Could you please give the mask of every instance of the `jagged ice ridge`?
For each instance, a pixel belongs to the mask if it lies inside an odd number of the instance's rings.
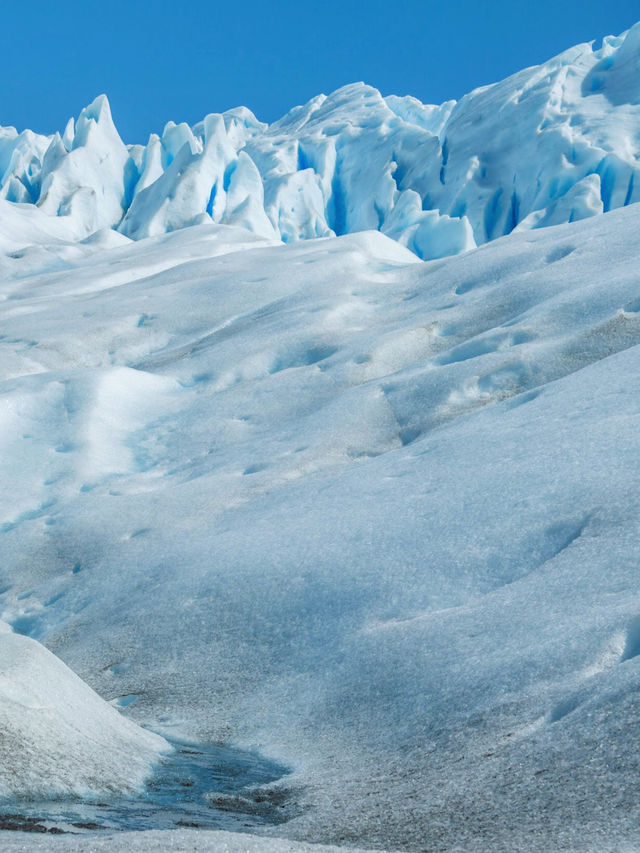
[[[456,254],[514,231],[578,220],[640,200],[640,76],[638,72],[640,24],[618,37],[606,37],[598,51],[590,44],[578,45],[543,64],[439,106],[425,105],[411,97],[384,96],[364,83],[347,86],[328,96],[320,95],[268,126],[244,107],[209,116],[194,126],[169,122],[160,136],[152,133],[146,145],[124,145],[114,125],[106,96],[100,96],[59,134],[48,136],[7,128],[0,129],[0,196],[10,203],[32,206],[30,224],[74,240],[111,227],[134,240],[205,222],[239,225],[260,236],[285,242],[372,229],[382,231],[426,260]],[[0,212],[1,226],[13,214],[5,205]]]

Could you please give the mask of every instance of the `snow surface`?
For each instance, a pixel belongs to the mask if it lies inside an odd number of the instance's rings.
[[[16,631],[44,644],[125,716],[172,736],[253,748],[291,768],[278,786],[301,807],[288,823],[259,832],[279,838],[408,850],[615,850],[640,848],[639,769],[640,610],[638,461],[640,450],[640,295],[638,289],[636,171],[639,27],[593,51],[588,45],[440,108],[358,86],[315,99],[268,128],[242,109],[191,127],[172,124],[146,147],[120,148],[105,99],[98,99],[54,144],[32,134],[0,133],[0,154],[31,198],[7,198],[0,208],[0,594],[0,617]],[[27,776],[29,754],[15,752],[24,798],[40,790]],[[215,845],[221,836],[165,835],[166,843]],[[64,765],[51,768],[48,785],[65,785]],[[30,644],[36,666],[46,652]]]
[[[514,231],[579,220],[640,200],[640,169],[637,158],[640,121],[640,23],[621,36],[604,38],[601,48],[581,44],[542,64],[440,106],[424,105],[412,97],[384,96],[362,83],[346,86],[328,96],[319,95],[271,125],[262,124],[246,107],[209,115],[193,127],[169,121],[161,136],[152,133],[146,145],[124,145],[114,125],[106,97],[102,94],[60,133],[50,136],[0,127],[0,195],[29,226],[23,243],[35,242],[30,232],[36,227],[75,239],[109,226],[135,240],[210,221],[243,227],[262,237],[287,242],[373,229],[382,231],[427,260],[457,254]],[[0,246],[12,230],[5,204],[0,209]]]
[[[122,716],[89,688],[61,661],[34,640],[13,634],[4,625],[0,629],[0,725],[2,752],[0,768],[0,801],[28,794],[43,797],[60,797],[73,795],[98,796],[140,788],[162,753],[171,749],[164,739],[143,730]]]

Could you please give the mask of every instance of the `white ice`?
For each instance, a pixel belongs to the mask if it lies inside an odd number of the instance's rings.
[[[26,795],[45,798],[71,796],[101,796],[139,789],[150,775],[161,754],[170,750],[169,745],[160,737],[144,730],[122,716],[86,685],[61,661],[35,640],[14,634],[3,624],[0,629],[0,741],[2,745],[2,760],[0,764],[0,801]]]
[[[113,835],[95,836],[88,840],[86,835],[53,838],[39,835],[0,831],[0,842],[5,853],[29,850],[65,851],[63,853],[84,853],[88,850],[115,853],[133,851],[140,853],[151,851],[180,851],[184,853],[201,850],[207,853],[337,853],[346,848],[291,841],[283,838],[266,839],[243,833],[233,833],[221,831],[198,831],[181,829],[168,831],[124,832]],[[350,853],[366,853],[359,849],[349,846]]]
[[[636,206],[583,222],[515,235],[454,259],[426,264],[375,231],[288,246],[251,244],[248,233],[210,224],[66,260],[64,272],[19,273],[32,259],[7,259],[4,285],[0,441],[0,478],[9,485],[0,504],[4,620],[45,643],[106,699],[130,696],[129,714],[170,733],[258,748],[294,768],[286,782],[309,808],[284,829],[299,838],[397,847],[482,844],[486,833],[509,846],[563,832],[578,840],[635,836],[634,692],[638,687],[637,454],[639,308],[636,267]]]
[[[106,96],[100,96],[69,123],[61,137],[0,127],[0,195],[11,205],[38,209],[32,225],[77,237],[110,227],[136,240],[206,221],[241,226],[261,237],[287,242],[372,229],[381,230],[427,260],[457,254],[514,231],[573,221],[640,201],[637,130],[640,119],[640,86],[637,73],[640,32],[639,23],[621,36],[607,37],[596,51],[591,43],[577,46],[544,63],[440,106],[424,105],[412,97],[384,96],[360,82],[312,99],[271,125],[262,124],[246,107],[209,115],[194,126],[169,122],[161,135],[151,134],[146,145],[124,145],[114,125]],[[4,213],[0,209],[0,244],[5,238]]]

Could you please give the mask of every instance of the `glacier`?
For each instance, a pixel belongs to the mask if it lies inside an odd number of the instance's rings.
[[[0,130],[0,578],[0,816],[41,795],[87,797],[139,790],[173,739],[253,750],[291,770],[269,788],[296,805],[288,821],[235,835],[199,829],[28,839],[33,849],[318,850],[312,844],[393,850],[602,851],[640,848],[640,808],[637,802],[640,666],[639,490],[640,294],[638,289],[640,24],[623,35],[570,49],[549,62],[438,108],[357,85],[312,100],[268,127],[242,107],[196,125],[170,124],[144,147],[122,144],[103,96],[56,136]],[[24,835],[0,832],[3,850],[24,849]]]
[[[2,209],[0,238],[18,215],[28,224],[24,239],[31,242],[30,229],[46,229],[74,240],[108,227],[136,240],[207,222],[240,226],[262,237],[288,242],[374,229],[384,232],[426,260],[458,254],[514,231],[584,219],[640,200],[640,175],[636,156],[640,103],[637,58],[640,42],[640,24],[618,37],[607,37],[596,51],[591,44],[579,45],[541,65],[442,105],[424,105],[412,97],[383,96],[372,87],[357,83],[317,97],[268,126],[243,107],[207,116],[195,126],[168,122],[161,136],[152,133],[146,145],[124,145],[114,124],[106,96],[100,96],[60,133],[50,136],[0,127],[0,196],[13,207]]]

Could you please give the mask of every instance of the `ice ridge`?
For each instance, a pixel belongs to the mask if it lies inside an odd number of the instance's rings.
[[[297,107],[269,126],[244,107],[208,116],[194,126],[169,122],[161,135],[151,134],[146,145],[124,145],[114,124],[107,98],[101,95],[68,124],[63,134],[46,135],[0,127],[0,197],[13,205],[29,205],[40,229],[51,232],[51,218],[62,220],[53,232],[77,240],[107,227],[135,240],[210,221],[241,226],[261,237],[287,242],[374,229],[384,233],[426,260],[456,254],[515,231],[574,221],[640,201],[640,22],[622,35],[606,37],[597,51],[592,44],[579,45],[542,64],[438,106],[424,104],[412,97],[385,96],[363,83],[349,85]],[[1,221],[16,213],[3,206]]]

